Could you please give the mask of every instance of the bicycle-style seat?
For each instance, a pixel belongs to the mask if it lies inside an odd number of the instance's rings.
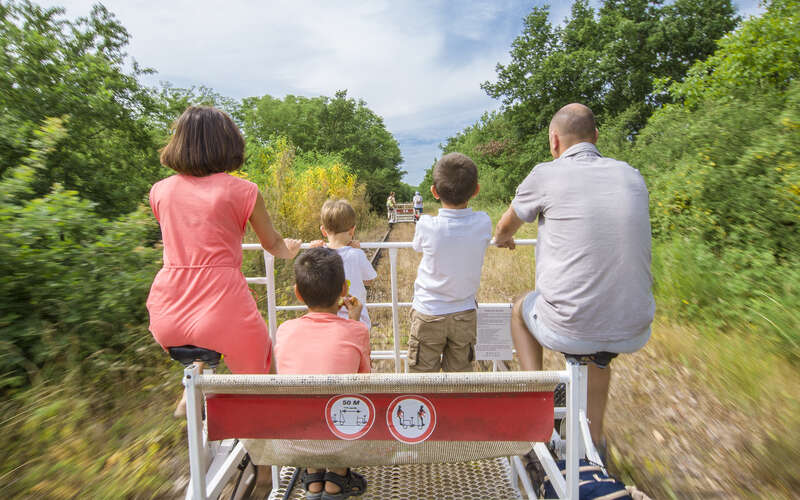
[[[221,354],[215,351],[190,345],[183,345],[185,346],[169,347],[168,351],[171,357],[186,367],[190,366],[196,361],[207,363],[211,368],[215,368],[219,363],[221,358]]]
[[[602,351],[597,353],[589,354],[573,355],[575,354],[562,353],[566,359],[570,359],[584,365],[590,362],[601,368],[606,368],[610,363],[619,353],[615,353]]]

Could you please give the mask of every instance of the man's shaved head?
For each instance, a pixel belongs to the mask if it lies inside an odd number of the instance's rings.
[[[553,117],[550,123],[550,130],[557,133],[564,138],[569,138],[574,140],[568,142],[594,142],[596,126],[594,115],[588,107],[579,103],[571,103],[561,108]]]

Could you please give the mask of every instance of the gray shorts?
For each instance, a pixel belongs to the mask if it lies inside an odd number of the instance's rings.
[[[634,352],[642,348],[650,338],[651,331],[650,327],[643,333],[630,339],[604,342],[600,341],[575,339],[555,332],[543,324],[536,310],[536,300],[539,295],[538,291],[532,291],[526,295],[522,303],[521,311],[525,323],[529,331],[542,346],[554,351],[571,354],[593,354],[599,352],[626,353]]]

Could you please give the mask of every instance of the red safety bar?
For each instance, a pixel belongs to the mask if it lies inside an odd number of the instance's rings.
[[[522,392],[517,393],[446,393],[397,395],[399,394],[367,394],[354,396],[370,405],[370,421],[362,425],[363,432],[355,437],[337,435],[335,427],[331,425],[331,402],[342,395],[252,395],[210,394],[207,398],[207,424],[209,441],[233,438],[326,440],[339,439],[397,440],[396,425],[398,401],[426,400],[422,421],[428,430],[417,440],[446,441],[516,441],[547,442],[551,436],[553,425],[553,392]],[[418,408],[406,407],[403,411],[411,418],[417,414]]]

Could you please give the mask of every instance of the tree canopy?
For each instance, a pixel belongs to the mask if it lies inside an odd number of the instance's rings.
[[[730,0],[677,0],[669,4],[639,0],[605,0],[596,11],[587,0],[576,0],[563,24],[554,26],[549,22],[549,7],[534,7],[525,19],[522,32],[511,44],[509,64],[497,64],[497,81],[483,83],[482,87],[490,96],[502,100],[502,113],[483,117],[479,122],[447,141],[443,148],[444,152],[458,150],[471,155],[482,168],[482,186],[487,188],[485,195],[507,199],[513,195],[514,189],[534,165],[550,158],[547,137],[548,122],[560,107],[571,102],[582,102],[593,110],[601,127],[612,124],[630,140],[642,129],[653,110],[673,100],[673,96],[658,85],[662,80],[680,81],[695,61],[704,59],[715,51],[717,40],[734,28],[739,20]]]
[[[398,166],[402,161],[398,143],[386,129],[382,119],[368,108],[365,101],[347,97],[347,91],[337,91],[333,98],[323,96],[311,98],[288,95],[282,100],[268,95],[243,99],[239,114],[247,140],[264,142],[277,135],[284,135],[302,152],[337,153],[367,187],[367,192],[374,207],[381,208],[384,200],[390,191],[400,189],[403,172]]]
[[[571,13],[562,26],[553,27],[548,21],[548,7],[535,7],[525,20],[522,34],[512,43],[510,64],[497,64],[497,82],[485,82],[482,86],[490,96],[501,99],[519,133],[526,136],[538,133],[546,127],[556,110],[568,102],[581,102],[589,106],[600,119],[616,116],[631,106],[640,108],[638,115],[630,124],[633,132],[641,128],[654,107],[662,103],[667,95],[654,92],[654,80],[665,77],[679,80],[696,60],[704,59],[716,49],[715,42],[732,29],[738,21],[731,0],[678,0],[667,5],[643,0],[605,0],[597,12],[584,0],[578,0],[573,3]]]
[[[72,21],[63,18],[64,10],[59,8],[43,8],[26,1],[0,5],[0,100],[0,173],[13,166],[26,156],[35,133],[47,117],[61,117],[67,133],[47,157],[46,164],[36,172],[35,194],[45,194],[55,182],[96,203],[100,214],[115,215],[132,211],[142,200],[150,185],[161,176],[157,154],[164,127],[157,127],[159,104],[150,89],[141,85],[137,78],[148,72],[134,62],[130,71],[124,69],[127,59],[125,48],[129,40],[129,33],[106,8],[99,4],[93,7],[89,16]]]

